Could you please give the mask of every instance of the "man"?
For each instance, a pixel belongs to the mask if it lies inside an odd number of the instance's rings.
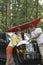
[[[11,40],[6,49],[6,65],[8,65],[12,63],[13,61],[14,63],[12,52],[13,52],[13,48],[17,45],[18,42],[22,40],[21,31],[18,27],[15,31],[15,35],[14,33],[11,37]]]
[[[35,39],[37,41],[39,49],[41,56],[42,62],[43,64],[43,38],[42,29],[40,28],[35,28],[35,26],[31,24],[29,26],[29,30],[31,33],[31,39],[30,37],[29,42],[30,40],[34,40]]]

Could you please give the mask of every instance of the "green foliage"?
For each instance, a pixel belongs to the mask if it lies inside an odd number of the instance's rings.
[[[43,18],[43,5],[40,5],[39,2],[37,6],[37,0],[1,0],[0,3],[0,27],[2,30],[3,31],[8,28],[12,27],[13,26],[20,25],[29,21],[31,21],[38,17],[39,17]],[[38,26],[42,25],[42,22],[40,22],[40,24]]]

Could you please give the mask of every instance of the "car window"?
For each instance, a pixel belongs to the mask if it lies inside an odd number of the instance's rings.
[[[6,32],[7,38],[7,42],[10,42],[12,34],[14,34],[14,32]]]
[[[25,39],[28,40],[29,40],[30,36],[30,34],[26,33],[24,33]]]

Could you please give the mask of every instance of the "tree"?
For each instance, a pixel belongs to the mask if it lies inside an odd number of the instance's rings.
[[[37,1],[39,0],[1,0],[0,3],[0,27],[3,31],[9,28],[14,26],[23,24],[27,22],[29,22],[33,20],[38,17],[39,17],[43,18],[43,5],[39,5],[41,4]]]

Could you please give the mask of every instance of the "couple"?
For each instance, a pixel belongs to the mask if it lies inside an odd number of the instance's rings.
[[[16,45],[18,42],[22,40],[21,30],[18,28],[15,30],[15,34],[11,36],[11,40],[6,49],[6,65],[8,65],[14,61],[14,60],[12,55],[13,49]],[[34,40],[34,38],[37,42],[39,47],[40,54],[41,52],[41,58],[43,62],[43,38],[42,29],[40,28],[35,28],[35,26],[31,24],[30,23],[28,30],[29,28],[29,30],[31,33],[31,38],[28,40],[26,41]]]

